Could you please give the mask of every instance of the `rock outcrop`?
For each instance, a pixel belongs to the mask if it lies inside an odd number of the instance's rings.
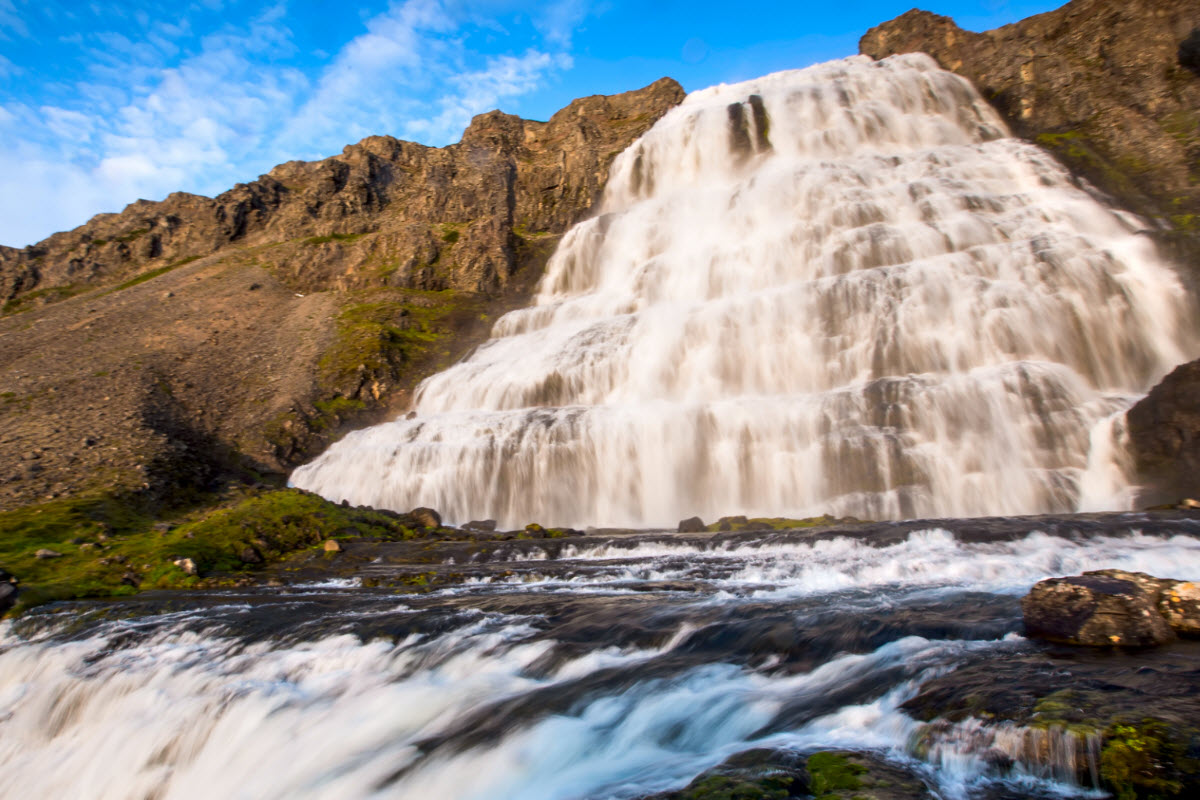
[[[21,250],[0,250],[0,509],[99,488],[177,497],[179,486],[211,486],[217,479],[282,471],[316,453],[349,424],[364,424],[407,405],[415,382],[453,360],[484,336],[496,315],[526,302],[560,234],[592,211],[614,158],[685,95],[677,83],[665,78],[639,91],[580,99],[542,123],[493,112],[476,117],[458,144],[435,149],[380,136],[347,147],[342,154],[314,163],[290,162],[214,198],[175,193],[162,202],[143,201]]]
[[[1140,647],[1160,645],[1173,640],[1177,634],[1194,635],[1200,632],[1200,587],[1191,582],[1155,578],[1146,574],[1111,569],[1083,573],[1082,575],[1042,580],[1021,601],[1027,635],[1070,645]]]
[[[1127,428],[1138,475],[1143,487],[1139,500],[1141,505],[1157,505],[1200,496],[1200,359],[1178,366],[1144,398],[1132,407],[1127,415]]]
[[[1132,0],[1118,4],[1104,0],[1073,0],[1062,7],[982,34],[963,30],[950,18],[914,9],[865,33],[859,50],[875,58],[916,50],[928,53],[944,67],[969,78],[1007,120],[1015,134],[1051,148],[1071,169],[1134,211],[1158,222],[1157,239],[1188,267],[1193,281],[1200,277],[1200,73],[1194,67],[1196,44],[1200,39],[1200,6],[1192,0]]]

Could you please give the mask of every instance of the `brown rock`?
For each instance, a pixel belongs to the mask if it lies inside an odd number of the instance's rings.
[[[434,509],[423,507],[412,509],[410,515],[419,526],[429,528],[437,528],[441,526],[441,518],[439,513]]]
[[[701,518],[695,516],[690,518],[680,521],[678,527],[678,532],[683,533],[702,532],[706,531],[706,527]]]
[[[36,550],[35,554],[35,558],[40,559],[49,559],[62,557],[62,553],[46,548]]]
[[[1184,496],[1200,494],[1200,359],[1178,366],[1126,413],[1127,427],[1139,480],[1142,487],[1138,502],[1143,506],[1173,502]]]
[[[343,548],[336,540],[330,539],[324,542],[323,548],[326,553],[335,553],[342,552]]]
[[[496,529],[497,522],[493,519],[485,520],[473,520],[465,524],[463,528],[467,530],[486,532],[490,532]]]
[[[198,574],[197,566],[191,558],[175,559],[172,563],[190,576],[194,576]]]
[[[1200,586],[1193,582],[1177,581],[1169,581],[1160,594],[1158,602],[1158,610],[1176,633],[1186,636],[1200,636]]]
[[[1123,646],[1134,647],[1158,645],[1175,639],[1175,634],[1158,610],[1157,595],[1162,582],[1145,575],[1108,571],[1084,573],[1084,575],[1044,580],[1036,584],[1021,602],[1027,635],[1065,644],[1092,646]]]

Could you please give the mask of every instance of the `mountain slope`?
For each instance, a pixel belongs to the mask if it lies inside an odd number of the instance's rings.
[[[405,406],[409,387],[483,337],[491,318],[526,299],[559,235],[587,214],[603,187],[611,160],[685,95],[677,83],[665,78],[639,91],[579,99],[543,124],[496,112],[477,116],[457,145],[435,148],[373,136],[322,162],[282,164],[258,180],[212,198],[176,193],[160,203],[141,201],[22,250],[0,249],[0,297],[6,301],[0,332],[0,507],[99,488],[168,494],[246,470],[279,472],[323,448],[346,422],[360,423]]]

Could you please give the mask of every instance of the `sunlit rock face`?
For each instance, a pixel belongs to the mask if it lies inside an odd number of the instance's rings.
[[[1078,189],[1051,155],[1015,138],[969,84],[918,53],[879,61],[859,57],[695,92],[617,159],[598,215],[569,231],[552,259],[534,305],[499,319],[486,346],[420,387],[414,416],[354,433],[293,475],[294,484],[334,499],[400,509],[431,504],[451,520],[492,517],[509,526],[535,520],[556,524],[668,525],[689,514],[851,515],[874,518],[1029,513],[1127,504],[1118,417],[1154,380],[1185,357],[1192,344],[1181,331],[1181,288],[1128,218]]]

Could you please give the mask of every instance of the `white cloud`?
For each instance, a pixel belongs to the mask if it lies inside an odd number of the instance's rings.
[[[25,38],[30,36],[30,32],[12,0],[0,0],[0,40],[12,39],[12,34]]]
[[[528,93],[541,85],[548,71],[571,68],[571,58],[564,54],[553,55],[533,50],[519,57],[501,56],[488,59],[485,70],[456,75],[451,81],[456,91],[445,93],[439,103],[442,110],[435,118],[410,121],[405,128],[404,135],[416,138],[442,140],[458,136],[475,115],[497,108],[502,100]]]
[[[520,55],[484,55],[471,49],[471,17],[453,0],[405,0],[364,21],[364,32],[344,44],[317,74],[307,75],[287,61],[296,51],[283,3],[270,7],[240,29],[229,27],[206,35],[180,55],[180,44],[190,32],[187,18],[154,24],[138,42],[116,33],[84,36],[92,48],[88,79],[74,87],[76,103],[57,101],[35,109],[14,102],[0,108],[0,128],[15,145],[0,152],[0,243],[19,246],[79,224],[98,211],[116,211],[138,198],[158,199],[175,190],[215,194],[289,159],[324,157],[369,134],[390,133],[439,145],[458,139],[471,117],[541,87],[552,74],[570,68],[571,57],[553,44],[568,41],[570,29],[581,17],[581,0],[558,2],[542,37],[549,46],[533,46],[523,38]],[[0,0],[0,14],[11,6],[11,0]]]

